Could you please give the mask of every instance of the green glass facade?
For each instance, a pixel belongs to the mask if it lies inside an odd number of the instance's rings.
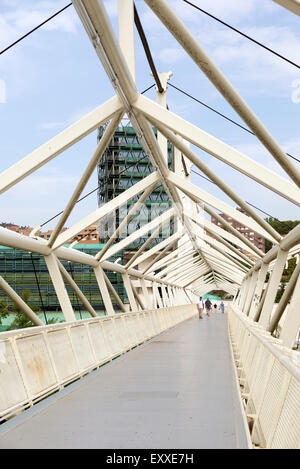
[[[43,256],[3,246],[0,246],[0,271],[2,276],[17,293],[21,295],[23,290],[30,290],[31,294],[30,301],[32,304],[41,308],[43,304],[46,311],[61,311],[60,305],[57,297]],[[81,264],[61,261],[65,268],[70,274],[78,286],[84,294],[95,310],[104,310],[104,306],[97,282],[92,268]],[[108,277],[123,301],[124,299],[124,293],[121,279],[119,274],[107,272]],[[101,249],[103,245],[95,244],[78,244],[73,248],[94,256]],[[84,309],[82,304],[75,294],[71,287],[66,282],[66,287],[74,310]],[[0,300],[2,299],[12,306],[11,300],[0,290]],[[111,296],[116,311],[119,307],[115,302],[115,298]]]

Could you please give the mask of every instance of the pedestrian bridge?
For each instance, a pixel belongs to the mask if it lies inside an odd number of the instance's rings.
[[[0,404],[2,419],[7,421],[0,426],[0,448],[232,448],[236,449],[257,447],[278,448],[297,448],[299,444],[299,423],[300,357],[239,311],[236,306],[228,304],[226,313],[213,313],[201,320],[194,304],[121,315],[115,317],[77,321],[69,324],[39,327],[29,330],[1,333],[1,389]]]
[[[300,326],[299,306],[300,302],[300,224],[283,237],[246,202],[194,152],[193,147],[200,149],[299,207],[300,203],[300,173],[277,142],[205,52],[165,0],[144,0],[147,5],[239,115],[284,171],[285,177],[276,173],[182,118],[167,108],[166,95],[170,73],[157,73],[133,0],[119,0],[119,41],[101,0],[73,0],[73,5],[116,93],[112,98],[0,174],[0,194],[4,193],[102,125],[105,130],[91,158],[86,157],[86,167],[47,241],[39,237],[39,225],[27,237],[0,226],[0,244],[44,257],[65,322],[46,326],[1,274],[0,289],[34,323],[32,328],[0,333],[0,448],[11,448],[300,448],[300,372],[299,351],[295,350]],[[67,229],[63,229],[124,115],[129,119],[153,169],[151,173]],[[117,213],[119,222],[103,249],[95,256],[78,251],[67,242],[92,224],[104,224],[107,217]],[[61,262],[82,263],[94,272],[107,316],[100,317]],[[157,103],[143,96],[136,89],[134,23],[138,30],[157,86]],[[161,184],[168,198],[168,209],[130,233],[125,230],[155,189]],[[224,314],[218,312],[199,320],[196,304],[200,297],[212,291],[222,291],[231,297]],[[191,169],[194,164],[238,209],[191,183]],[[231,218],[271,242],[273,247],[265,254],[227,220]],[[73,290],[90,315],[91,319],[77,320],[65,284]],[[279,302],[275,302],[284,269],[294,257],[295,268]],[[107,272],[117,273],[126,293],[128,304],[121,298],[107,276]],[[172,231],[152,247],[151,242],[172,224]],[[299,14],[299,1],[279,2]],[[173,166],[168,166],[168,143],[173,147]],[[123,219],[119,220],[119,210],[127,204],[130,208]],[[120,252],[125,252],[124,262],[113,261]],[[139,240],[141,246],[133,252],[128,247]],[[217,220],[217,224],[209,222],[209,216]]]

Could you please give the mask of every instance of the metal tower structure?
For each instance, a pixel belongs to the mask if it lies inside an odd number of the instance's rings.
[[[38,327],[26,332],[1,333],[0,415],[6,417],[95,368],[165,330],[197,314],[195,304],[199,296],[218,288],[235,296],[229,311],[230,337],[246,415],[251,424],[253,438],[266,447],[299,447],[299,419],[300,370],[292,349],[300,327],[299,305],[300,299],[300,262],[296,268],[274,313],[274,302],[286,261],[300,252],[300,224],[283,237],[275,230],[217,174],[208,167],[189,145],[199,148],[299,207],[300,203],[300,173],[278,143],[205,51],[165,0],[144,0],[147,5],[236,112],[283,170],[286,176],[281,176],[172,112],[166,106],[166,91],[169,74],[159,74],[160,84],[157,90],[157,102],[148,99],[137,91],[135,73],[134,0],[118,0],[119,40],[115,33],[102,0],[73,0],[73,4],[95,51],[115,91],[114,96],[46,143],[0,174],[0,194],[5,192],[95,130],[109,121],[93,155],[86,162],[86,166],[49,240],[39,239],[37,226],[28,237],[0,227],[0,244],[43,256],[66,322],[48,328],[0,275],[0,287]],[[109,145],[125,113],[129,118],[152,171],[67,229],[62,230],[87,183]],[[130,201],[132,206],[103,247],[95,256],[65,246],[66,242],[87,227],[118,211]],[[62,264],[62,260],[87,265],[93,268],[106,311],[104,320],[98,317],[93,307]],[[171,204],[169,209],[125,237],[119,236],[156,189],[161,184]],[[227,203],[192,183],[183,168],[182,155],[190,165],[194,165],[218,187],[233,203]],[[274,246],[266,255],[223,219],[216,211],[227,215],[270,241]],[[70,285],[92,316],[89,321],[77,321],[64,282]],[[129,301],[128,312],[105,272],[120,273]],[[175,232],[148,250],[148,244],[173,217]],[[141,239],[138,249],[129,260],[123,258],[123,263],[111,262],[111,258]],[[283,5],[299,14],[299,0],[277,0]],[[174,149],[174,167],[170,168],[168,162],[168,140]],[[221,227],[211,223],[202,215],[203,211],[221,222]],[[113,294],[124,314],[116,314],[111,299]],[[283,318],[279,340],[272,335]],[[154,233],[143,243],[149,232]],[[248,216],[234,207],[239,206]],[[111,170],[120,170],[115,164]]]
[[[134,129],[128,120],[122,120],[115,132],[107,148],[100,159],[97,167],[98,173],[98,205],[101,206],[111,200],[118,196],[138,182],[152,173],[155,169],[149,160],[138,138]],[[128,223],[121,234],[121,231],[115,241],[116,242],[145,225],[156,217],[161,215],[171,208],[171,202],[167,194],[162,185],[158,185],[144,202],[136,216]],[[139,197],[135,197],[129,201],[124,207],[117,209],[112,220],[109,216],[100,221],[99,226],[99,235],[101,242],[107,243],[116,228],[118,228],[134,204],[138,201]],[[166,237],[173,233],[170,221],[166,226],[157,236],[152,239],[148,246],[149,249]],[[127,246],[127,251],[132,250],[137,250],[139,244],[147,241],[151,234],[150,233],[140,239]],[[173,166],[173,155],[171,143],[168,146],[168,168],[172,170]],[[98,130],[98,144],[104,134],[107,125],[103,125]],[[153,132],[157,135],[155,128]]]

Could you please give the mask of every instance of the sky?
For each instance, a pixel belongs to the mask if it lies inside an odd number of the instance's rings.
[[[0,56],[0,173],[27,155],[114,95],[113,89],[72,5],[57,17]],[[213,20],[180,0],[167,0],[204,49],[264,124],[284,150],[300,159],[300,70],[296,68]],[[97,136],[94,132],[0,196],[0,221],[32,226],[40,225],[63,209],[97,145]],[[270,0],[226,0],[192,0],[196,4],[295,62],[300,63],[300,45],[299,18]],[[240,118],[142,0],[135,2],[158,72],[173,72],[171,83],[240,123]],[[289,178],[257,139],[213,113],[169,86],[167,100],[170,110],[279,174]],[[201,150],[193,148],[196,154],[245,200],[278,219],[300,219],[299,208]],[[67,0],[0,0],[0,51],[70,2]],[[135,34],[136,55],[137,89],[141,92],[154,82],[137,33]],[[95,193],[76,206],[67,223],[68,227],[98,207]],[[193,183],[235,206],[216,186],[193,173]],[[117,35],[117,0],[105,0],[104,3]],[[82,195],[97,187],[96,170]],[[150,99],[156,99],[154,89],[145,94]],[[53,221],[44,227],[50,229],[54,227]],[[293,164],[299,169],[300,163],[292,159]]]

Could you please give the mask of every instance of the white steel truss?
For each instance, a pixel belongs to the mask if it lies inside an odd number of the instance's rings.
[[[300,174],[282,149],[205,52],[165,0],[145,0],[146,3],[198,66],[240,116],[283,169],[291,181],[277,174],[175,114],[166,108],[166,93],[169,74],[159,74],[164,92],[157,91],[156,103],[138,93],[135,82],[135,65],[133,0],[119,0],[119,42],[117,39],[102,0],[72,0],[76,11],[115,91],[116,95],[17,163],[0,175],[0,194],[5,192],[93,131],[101,125],[110,121],[63,212],[47,243],[36,235],[36,228],[29,238],[0,227],[0,244],[44,255],[66,321],[74,320],[75,316],[65,288],[63,277],[79,296],[92,316],[96,314],[92,306],[60,263],[61,259],[93,266],[107,314],[114,315],[110,292],[124,312],[125,307],[107,277],[105,271],[121,273],[132,312],[150,307],[158,308],[182,299],[196,302],[196,297],[212,290],[223,290],[235,296],[235,304],[267,329],[270,325],[272,309],[285,260],[298,253],[295,247],[300,243],[300,227],[296,228],[284,239],[192,151],[189,144],[194,145],[265,187],[298,206],[300,205]],[[107,147],[120,121],[126,113],[148,158],[155,169],[152,173],[66,230],[62,230],[96,166]],[[84,229],[104,218],[138,196],[138,200],[105,247],[94,257],[63,245]],[[158,184],[162,184],[172,204],[170,209],[118,242],[114,243],[120,231],[125,228]],[[189,174],[184,177],[183,164],[195,165],[246,214],[205,191],[191,182]],[[273,243],[273,248],[266,256],[213,210],[221,212],[254,231]],[[126,248],[131,243],[149,234],[149,238],[124,265],[107,261],[111,256]],[[290,317],[282,330],[285,343],[291,345],[300,326],[294,300],[291,304]],[[28,314],[35,324],[40,325],[37,316],[24,305],[16,293],[0,278],[0,287]],[[150,243],[172,218],[176,232],[153,248],[146,250]],[[174,170],[167,169],[167,141],[172,144],[177,159]],[[267,270],[272,270],[267,296],[261,298]],[[204,217],[204,212],[217,217],[222,227],[213,224]],[[289,8],[298,9],[296,0],[278,2]],[[299,289],[298,277],[293,277],[295,289]],[[157,130],[157,139],[152,128]]]

